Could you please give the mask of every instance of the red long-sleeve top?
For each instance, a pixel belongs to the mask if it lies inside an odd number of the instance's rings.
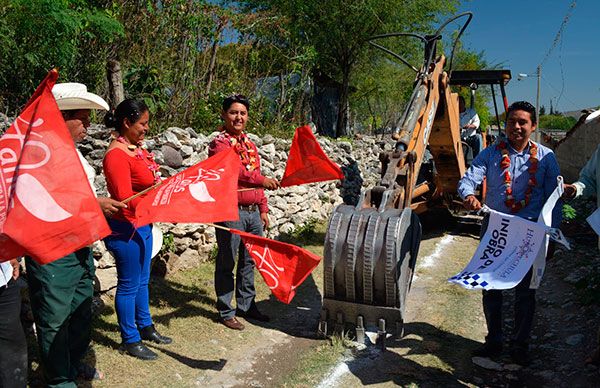
[[[240,158],[239,165],[239,169],[238,188],[245,188],[258,187],[254,190],[242,191],[238,191],[238,204],[244,206],[257,204],[261,213],[268,213],[268,208],[267,199],[262,188],[261,188],[265,178],[260,172],[260,159],[256,145],[248,139],[247,143],[243,142],[239,138],[224,131],[209,143],[209,156],[215,155],[216,153],[227,150],[235,144],[248,144],[254,150],[253,154],[256,159],[255,163],[257,167],[249,171]]]
[[[119,148],[112,148],[106,154],[103,161],[103,169],[107,184],[107,188],[112,198],[118,201],[122,201],[140,192],[154,184],[154,175],[148,166],[148,162],[136,156],[130,156],[123,150]],[[135,210],[138,203],[143,199],[144,195],[134,199],[127,203],[127,208],[121,210],[112,217],[115,219],[132,223],[135,221]]]

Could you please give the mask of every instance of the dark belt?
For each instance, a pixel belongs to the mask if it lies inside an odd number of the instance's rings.
[[[252,212],[256,211],[258,209],[258,205],[256,204],[252,204],[248,205],[240,205],[238,206],[240,210],[242,210]]]

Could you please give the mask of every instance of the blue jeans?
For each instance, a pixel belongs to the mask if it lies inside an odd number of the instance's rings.
[[[216,235],[218,251],[215,268],[215,289],[217,297],[217,308],[222,319],[228,319],[235,316],[235,309],[232,305],[233,294],[235,289],[237,309],[246,312],[253,305],[256,293],[254,286],[254,262],[241,242],[240,236],[217,228]],[[240,230],[257,235],[262,236],[263,232],[263,226],[258,209],[251,211],[239,209],[239,221],[219,223],[229,228]],[[236,256],[238,261],[236,270],[235,285],[233,271],[235,266]]]
[[[115,306],[123,344],[133,343],[141,341],[139,330],[152,325],[152,321],[149,308],[149,293],[148,286],[150,274],[152,239],[151,226],[149,225],[134,229],[133,225],[128,222],[115,220],[108,220],[113,233],[104,239],[107,248],[113,255],[116,261],[118,281],[115,302]]]

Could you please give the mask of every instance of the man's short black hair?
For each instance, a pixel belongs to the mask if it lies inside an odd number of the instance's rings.
[[[245,106],[248,111],[250,110],[250,105],[249,101],[247,97],[241,94],[234,94],[225,98],[222,105],[223,111],[225,112],[230,108],[233,103],[239,103]]]
[[[511,112],[518,110],[522,110],[530,113],[531,119],[531,120],[534,125],[537,124],[537,119],[536,110],[534,106],[530,103],[526,101],[517,101],[512,104],[508,107],[507,114],[507,119]]]

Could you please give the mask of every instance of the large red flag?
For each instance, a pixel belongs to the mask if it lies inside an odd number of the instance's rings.
[[[305,280],[319,263],[322,258],[308,251],[296,246],[278,241],[258,236],[237,230],[231,229],[230,231],[239,235],[242,239],[248,252],[249,252],[265,282],[275,297],[283,303],[289,304],[295,295],[297,287]]]
[[[292,143],[284,175],[281,181],[281,186],[284,187],[314,182],[343,179],[344,176],[339,166],[330,160],[320,146],[308,125],[296,129]]]
[[[139,202],[136,208],[136,226],[142,226],[154,222],[181,222],[198,223],[228,221],[239,220],[237,194],[239,167],[239,157],[233,148],[229,150],[221,152],[165,180],[162,184],[145,195],[144,199]]]
[[[71,137],[51,91],[58,76],[57,71],[51,71],[38,88],[25,109],[0,139],[0,262],[27,254],[41,264],[49,263],[90,244],[111,233],[90,186]]]

